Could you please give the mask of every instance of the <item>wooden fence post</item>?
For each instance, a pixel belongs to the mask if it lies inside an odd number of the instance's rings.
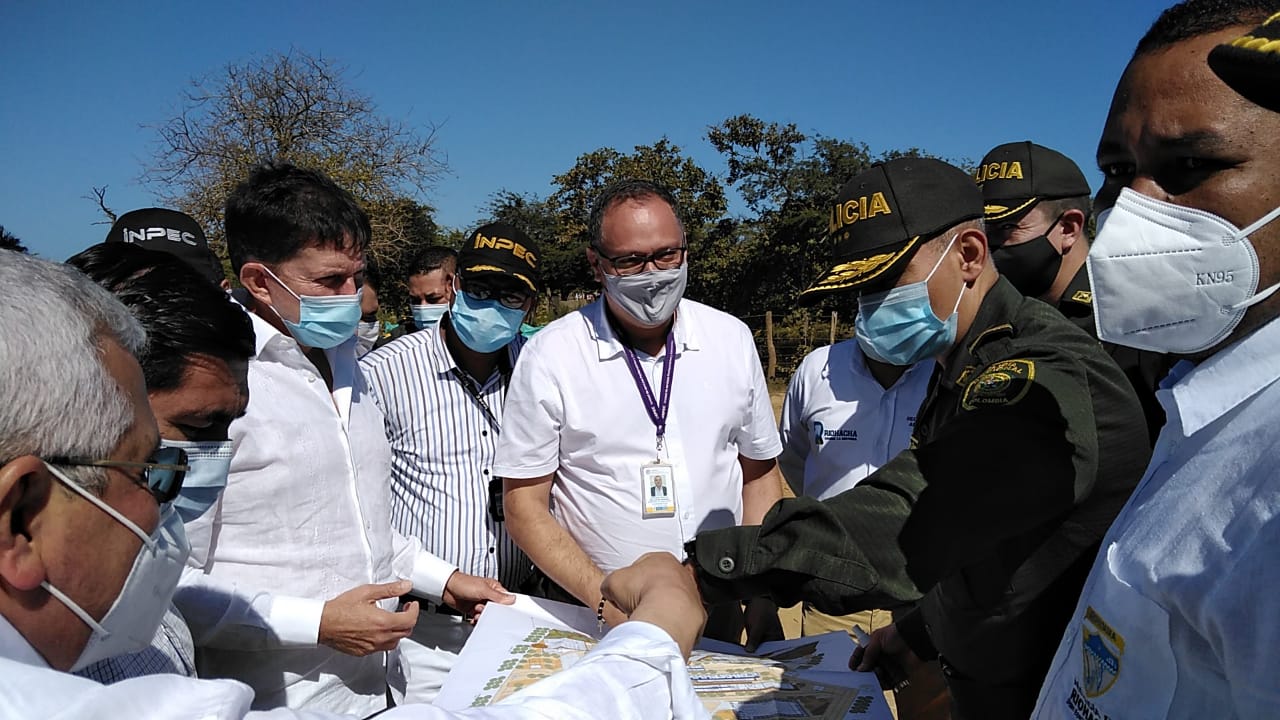
[[[776,352],[773,340],[773,322],[772,311],[766,311],[765,318],[765,322],[767,357],[767,370],[766,377],[771,381],[774,379],[776,371]]]
[[[838,313],[835,309],[831,311],[830,334],[829,344],[835,344],[838,320]]]

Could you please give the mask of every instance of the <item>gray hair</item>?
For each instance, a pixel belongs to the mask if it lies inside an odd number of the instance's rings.
[[[107,458],[133,423],[133,407],[125,392],[102,365],[103,341],[110,338],[136,356],[145,344],[144,328],[115,297],[72,267],[0,249],[0,285],[6,297],[0,304],[0,439],[0,463],[22,456]],[[67,475],[96,490],[105,476],[95,468],[65,468]]]

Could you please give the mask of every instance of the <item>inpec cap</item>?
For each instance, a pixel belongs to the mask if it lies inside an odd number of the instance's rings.
[[[985,206],[984,215],[988,222],[1016,223],[1041,200],[1086,196],[1091,195],[1091,189],[1084,175],[1075,162],[1058,151],[1027,141],[1022,141],[1000,145],[988,152],[975,172],[975,180],[982,191]]]
[[[181,212],[162,208],[146,208],[128,212],[117,217],[104,242],[123,242],[137,245],[145,249],[165,252],[182,259],[216,286],[226,279],[221,263],[208,246],[207,239],[199,224],[191,217]]]
[[[886,285],[895,281],[920,245],[939,232],[964,221],[983,217],[982,193],[964,171],[934,158],[897,158],[877,165],[847,182],[837,196],[830,213],[828,231],[834,246],[831,268],[811,287],[801,294],[800,303],[810,304],[829,294],[859,290],[870,285]]]
[[[457,263],[458,271],[463,280],[486,275],[500,275],[519,280],[533,293],[538,293],[542,286],[538,265],[539,261],[539,250],[536,244],[523,232],[509,224],[498,222],[484,225],[473,231],[458,254]]]

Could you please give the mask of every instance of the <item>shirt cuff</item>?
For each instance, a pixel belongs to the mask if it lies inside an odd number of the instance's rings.
[[[282,646],[293,647],[317,646],[319,631],[325,601],[296,597],[276,595],[272,597],[268,625],[275,633]]]
[[[453,565],[429,552],[423,551],[416,554],[410,579],[413,585],[414,594],[428,598],[432,602],[439,603],[443,601],[445,587],[454,572],[458,571],[457,566]]]

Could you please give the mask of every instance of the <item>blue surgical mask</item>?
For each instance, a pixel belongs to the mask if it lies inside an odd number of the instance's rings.
[[[165,447],[180,447],[186,452],[189,468],[184,477],[181,489],[173,504],[183,523],[189,523],[203,515],[217,501],[226,485],[233,453],[232,441],[175,441],[161,439],[161,445]]]
[[[494,352],[514,340],[518,333],[526,313],[523,309],[505,307],[496,299],[476,300],[464,291],[457,291],[450,313],[451,323],[460,340],[468,347],[477,352],[484,353]]]
[[[449,304],[446,303],[442,304],[415,304],[411,306],[411,310],[415,326],[420,329],[425,329],[435,326],[449,308]]]
[[[299,301],[299,320],[296,324],[285,318],[272,307],[295,339],[302,345],[313,348],[328,349],[338,346],[353,336],[362,316],[361,308],[362,288],[352,295],[318,296],[300,296],[287,286],[268,268],[264,268],[272,278]]]
[[[877,293],[864,293],[859,298],[859,314],[855,321],[856,338],[863,353],[874,360],[897,366],[909,366],[921,361],[941,354],[950,348],[956,340],[959,303],[967,286],[963,286],[952,312],[945,321],[937,317],[932,308],[926,284],[947,256],[956,238],[954,235],[936,264],[924,280]]]

